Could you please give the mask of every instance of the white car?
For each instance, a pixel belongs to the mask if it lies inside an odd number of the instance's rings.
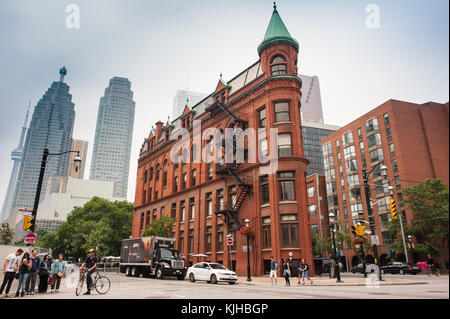
[[[228,269],[222,265],[218,263],[200,262],[188,268],[187,273],[188,278],[191,282],[195,282],[197,280],[203,280],[213,284],[220,282],[228,282],[229,284],[233,284],[237,281],[237,277],[236,273]]]

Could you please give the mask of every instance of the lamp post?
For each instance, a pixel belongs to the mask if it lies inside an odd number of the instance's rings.
[[[337,283],[341,283],[340,268],[338,259],[336,246],[335,235],[334,236],[335,229],[334,218],[335,216],[333,212],[330,212],[329,215],[329,220],[330,228],[332,236],[333,245],[334,251],[334,255],[336,263],[335,269],[337,277]]]
[[[33,233],[35,230],[36,219],[39,202],[41,190],[45,172],[48,156],[58,156],[63,155],[69,153],[78,153],[74,161],[74,166],[75,172],[78,172],[81,163],[81,159],[78,151],[68,151],[60,153],[50,153],[47,148],[43,150],[43,155],[41,165],[40,173],[37,186],[34,204],[32,212],[32,217],[30,231]]]
[[[365,170],[362,171],[364,186],[366,200],[366,204],[368,212],[368,218],[372,236],[376,236],[375,220],[374,219],[371,201],[370,196],[370,188],[368,182],[369,176],[377,166],[383,163],[381,161],[376,165],[368,172]],[[381,270],[379,262],[377,245],[373,243],[372,247],[374,255],[375,263],[378,268],[378,280],[382,282]],[[387,168],[384,164],[380,167],[381,173],[385,180],[387,179]]]
[[[249,234],[247,231],[246,235],[247,239],[247,281],[252,281],[251,277],[250,268],[250,251],[249,240]],[[244,222],[245,226],[248,227],[249,227],[250,222],[248,218],[246,218]]]

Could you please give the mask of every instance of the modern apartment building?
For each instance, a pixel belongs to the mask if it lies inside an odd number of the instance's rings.
[[[127,197],[127,195],[130,159],[135,111],[135,103],[133,100],[133,93],[131,90],[131,83],[127,78],[115,77],[110,80],[109,85],[105,90],[105,95],[101,97],[98,112],[94,143],[90,172],[90,179],[95,180],[118,182],[118,191],[117,196],[122,197]]]
[[[440,178],[447,186],[449,182],[449,104],[431,103],[417,104],[394,100],[389,100],[325,138],[322,142],[326,183],[328,208],[348,227],[360,219],[368,221],[362,171],[370,172],[369,181],[377,234],[380,239],[379,254],[381,263],[386,262],[388,247],[392,240],[386,226],[390,219],[387,185],[394,186],[394,198],[398,204],[403,197],[401,189],[423,182],[428,178]],[[387,184],[382,176],[379,163],[386,165],[388,169]],[[406,211],[400,207],[406,222],[409,223],[413,217],[411,211]],[[353,252],[348,258],[354,266],[358,261]],[[373,260],[373,256],[369,253],[369,261]]]
[[[27,133],[24,150],[23,159],[21,163],[13,207],[20,207],[33,208],[44,149],[49,149],[50,153],[61,153],[71,150],[72,145],[72,135],[75,115],[74,106],[71,100],[73,98],[69,92],[69,86],[64,82],[64,78],[67,73],[66,67],[60,68],[60,80],[53,82],[51,86],[35,106],[31,122]],[[59,156],[49,156],[45,171],[44,180],[41,193],[45,193],[48,177],[55,174],[65,176],[67,175],[70,154],[66,154]]]
[[[261,275],[270,271],[270,256],[280,259],[288,258],[291,252],[294,260],[305,258],[309,264],[313,265],[306,190],[306,173],[308,161],[304,156],[301,127],[301,92],[302,82],[298,75],[297,67],[299,48],[298,42],[292,38],[275,7],[263,41],[258,47],[259,59],[227,82],[221,77],[215,86],[215,90],[199,103],[185,106],[182,114],[172,122],[158,122],[142,145],[138,166],[132,236],[139,237],[151,222],[163,215],[172,216],[176,221],[173,228],[177,247],[182,253],[189,265],[200,260],[195,254],[205,254],[204,260],[222,263],[234,269],[241,275],[246,273],[248,249],[250,253],[251,273]],[[203,155],[222,155],[220,145],[232,144],[232,152],[225,152],[225,157],[243,151],[243,162],[224,163],[216,159],[209,162]],[[222,138],[226,129],[233,129],[235,140],[240,142],[240,129],[253,129],[255,140],[248,139],[243,147],[231,142],[234,139]],[[254,232],[248,248],[245,236],[241,233],[245,218]],[[177,149],[182,131],[188,132],[188,140],[182,149]],[[226,244],[227,234],[234,240],[231,246]],[[197,138],[194,133],[200,127],[203,137]],[[254,161],[249,159],[256,154],[261,155]],[[207,132],[210,128],[216,132],[211,136]]]

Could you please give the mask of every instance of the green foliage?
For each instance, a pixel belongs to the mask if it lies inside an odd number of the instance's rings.
[[[9,225],[9,224],[5,222],[6,223],[2,223],[0,227],[0,244],[6,244],[6,245],[10,244],[13,238],[14,234],[13,228],[12,230]]]
[[[175,221],[175,219],[165,215],[163,215],[158,219],[154,220],[148,225],[143,233],[143,236],[152,236],[171,237],[172,235],[173,224]]]
[[[112,202],[98,197],[94,197],[82,207],[75,207],[66,220],[55,232],[48,233],[43,236],[38,238],[36,246],[52,249],[54,255],[68,251],[70,256],[77,258],[86,256],[86,250],[98,247],[98,256],[104,256],[108,255],[119,256],[121,247],[122,240],[130,237],[133,212],[133,205],[127,201],[118,202],[120,201]]]
[[[328,253],[332,253],[332,247],[331,240],[328,238],[319,238],[318,233],[312,230],[311,235],[313,252],[314,256],[318,256],[323,257]]]
[[[403,224],[406,238],[409,234],[415,238],[415,252],[424,255],[428,254],[435,255],[442,255],[445,241],[447,241],[449,236],[449,191],[447,186],[442,183],[439,179],[428,179],[423,183],[417,184],[411,187],[403,189],[404,199],[399,205],[406,209],[412,210],[414,216],[409,225]],[[399,219],[390,221],[388,228],[393,238],[393,243],[389,247],[404,254]]]

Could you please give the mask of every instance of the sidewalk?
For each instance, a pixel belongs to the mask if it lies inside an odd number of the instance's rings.
[[[363,276],[357,277],[350,275],[351,276],[341,275],[341,283],[337,283],[335,278],[331,279],[327,277],[311,277],[313,284],[311,284],[306,278],[304,286],[365,286],[369,284],[390,285],[411,285],[428,284],[429,282],[425,278],[417,280],[417,277],[413,278],[407,278],[403,277],[395,278],[383,278],[383,281],[379,282],[375,281],[371,278],[363,278]],[[257,277],[252,277],[252,281],[248,282],[246,277],[238,277],[238,284],[257,286],[267,286],[271,285],[269,276]],[[301,286],[297,284],[298,280],[296,277],[290,277],[291,286]],[[278,277],[278,286],[285,286],[285,281],[284,277]]]

